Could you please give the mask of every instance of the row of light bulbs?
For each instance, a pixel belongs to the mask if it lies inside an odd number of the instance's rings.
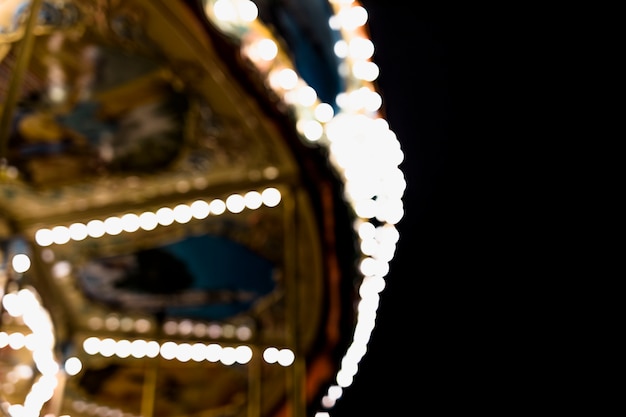
[[[280,191],[272,186],[260,191],[253,190],[244,194],[234,193],[230,195],[224,200],[218,198],[211,201],[197,200],[189,204],[180,203],[174,207],[162,207],[155,211],[147,211],[140,214],[129,213],[119,216],[110,216],[103,220],[99,219],[93,219],[85,223],[76,222],[68,226],[64,225],[58,225],[51,228],[43,228],[35,231],[35,240],[38,245],[44,247],[54,244],[65,244],[71,240],[80,241],[88,237],[97,238],[107,235],[117,235],[123,232],[134,232],[140,230],[150,231],[159,226],[168,226],[174,223],[184,224],[194,219],[203,219],[210,215],[220,215],[227,211],[237,214],[246,209],[256,210],[262,206],[275,207],[280,203],[281,197]]]

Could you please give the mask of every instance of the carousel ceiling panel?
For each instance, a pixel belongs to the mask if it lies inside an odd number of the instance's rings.
[[[149,200],[178,193],[236,184],[246,184],[293,176],[295,165],[276,126],[234,79],[225,75],[227,70],[197,18],[180,2],[123,1],[97,2],[76,0],[69,2],[42,2],[36,30],[26,31],[28,14],[14,2],[3,3],[0,36],[3,54],[0,64],[0,100],[3,155],[13,181],[3,180],[0,185],[4,208],[15,221],[27,222],[74,212]]]

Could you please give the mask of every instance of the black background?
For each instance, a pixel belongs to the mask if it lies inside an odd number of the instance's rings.
[[[474,409],[468,404],[489,404],[498,383],[492,369],[485,366],[485,360],[496,347],[484,342],[486,327],[482,319],[492,313],[479,285],[488,272],[481,266],[484,260],[495,255],[491,233],[485,224],[493,209],[482,197],[480,173],[484,159],[480,158],[481,133],[472,129],[478,98],[468,92],[480,92],[479,79],[472,79],[474,67],[481,64],[480,56],[475,54],[476,31],[470,19],[422,9],[394,6],[394,2],[365,0],[361,2],[368,11],[370,36],[376,48],[374,59],[380,69],[377,86],[383,97],[383,113],[401,143],[405,156],[401,166],[407,181],[404,202],[405,214],[398,226],[400,238],[381,297],[375,329],[353,384],[345,389],[343,396],[330,411],[331,417],[432,415],[444,415],[451,410]]]

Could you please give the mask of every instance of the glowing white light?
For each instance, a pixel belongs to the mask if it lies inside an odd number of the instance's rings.
[[[167,207],[163,207],[156,211],[156,214],[159,225],[160,224],[163,226],[167,226],[172,224],[175,220],[174,213],[172,209]]]
[[[72,268],[72,264],[70,262],[66,261],[59,261],[54,264],[51,270],[52,275],[56,278],[60,278],[68,276],[71,272]]]
[[[67,243],[70,239],[70,232],[68,227],[62,226],[59,225],[52,228],[52,232],[54,243],[62,245],[63,244]]]
[[[361,241],[360,248],[363,254],[368,255],[374,255],[377,251],[379,246],[378,242],[374,239],[367,239]]]
[[[289,349],[281,349],[279,352],[277,360],[280,365],[284,366],[288,366],[292,364],[294,362],[295,358],[295,354]]]
[[[27,409],[26,411],[24,406],[20,404],[12,404],[7,407],[7,411],[8,411],[10,416],[21,417],[26,417],[29,415],[28,411]]]
[[[252,350],[249,346],[237,346],[239,347],[235,348],[235,352],[236,362],[240,364],[245,364],[249,362],[252,358],[253,355]]]
[[[353,75],[358,79],[371,82],[377,79],[379,75],[379,67],[374,63],[370,61],[364,62],[357,62],[353,67]]]
[[[303,85],[297,89],[297,102],[302,106],[308,107],[312,105],[316,102],[317,98],[317,94],[315,90],[311,87],[307,85]]]
[[[241,19],[245,22],[252,22],[257,18],[258,14],[258,10],[256,6],[252,1],[246,0],[238,0],[237,3],[238,13]]]
[[[191,359],[192,355],[192,348],[190,344],[188,343],[182,343],[177,346],[176,355],[176,359],[181,362],[187,362]]]
[[[263,353],[263,358],[266,362],[270,364],[274,363],[278,360],[279,352],[277,348],[273,347],[268,347]]]
[[[233,213],[240,213],[245,207],[245,201],[243,196],[238,194],[231,194],[226,200],[226,206],[229,211]]]
[[[177,347],[176,343],[171,341],[167,341],[162,344],[160,349],[160,353],[163,358],[167,360],[170,360],[175,358],[177,353]]]
[[[122,339],[124,340],[119,340],[116,345],[115,351],[115,355],[121,358],[125,358],[130,356],[132,351],[132,346],[130,341],[128,340]]]
[[[160,346],[158,342],[154,341],[148,341],[145,350],[145,356],[149,358],[154,358],[158,356],[160,352]]]
[[[365,276],[373,275],[376,271],[376,260],[372,258],[368,257],[362,260],[360,264],[360,269],[361,273]]]
[[[245,206],[250,209],[254,210],[259,208],[263,203],[262,197],[260,193],[257,191],[248,191],[244,196],[244,198]]]
[[[38,245],[43,247],[51,245],[53,242],[53,235],[51,230],[47,229],[39,229],[35,234],[35,240]]]
[[[221,353],[220,362],[224,364],[225,365],[231,365],[235,363],[237,358],[235,348],[231,347],[224,347]]]
[[[192,217],[192,213],[191,209],[188,205],[184,204],[179,204],[173,209],[174,217],[175,221],[181,224],[188,223]]]
[[[82,223],[74,223],[69,226],[70,238],[75,241],[80,241],[84,239],[88,236],[88,229],[86,225]]]
[[[88,232],[89,236],[94,238],[98,238],[104,235],[106,231],[106,229],[103,221],[95,219],[90,221],[87,224]]]
[[[332,386],[328,388],[328,396],[336,400],[337,399],[341,398],[342,394],[343,396],[343,391],[342,387],[335,385]]]
[[[350,57],[356,60],[366,60],[372,57],[374,53],[374,46],[371,40],[360,37],[356,37],[349,41],[349,53]]]
[[[192,360],[196,362],[200,362],[206,359],[206,352],[207,346],[202,343],[196,343],[191,346],[191,354],[190,356]]]
[[[139,217],[139,224],[141,229],[148,231],[154,230],[157,226],[159,224],[157,215],[152,212],[143,212]]]
[[[60,368],[59,364],[56,362],[53,356],[52,351],[48,350],[40,350],[42,349],[33,351],[33,360],[39,372],[45,375],[51,376],[56,374]]]
[[[194,202],[190,205],[192,216],[197,219],[202,219],[206,218],[209,214],[210,212],[210,208],[209,204],[205,201],[201,200],[198,200]]]
[[[76,375],[82,370],[82,362],[76,357],[70,357],[65,361],[64,368],[66,373],[71,376]]]
[[[104,224],[105,228],[107,234],[112,235],[116,235],[120,234],[123,230],[123,227],[122,222],[120,218],[116,216],[111,216],[104,220]]]
[[[211,362],[216,362],[220,360],[223,348],[218,344],[213,343],[208,345],[206,351],[206,359]]]
[[[314,120],[307,120],[305,121],[299,121],[297,124],[298,129],[304,136],[308,140],[313,142],[318,140],[322,137],[324,130],[322,126],[318,121]]]
[[[334,45],[334,51],[335,55],[340,58],[344,58],[348,56],[349,50],[348,43],[344,40],[338,40]]]
[[[25,335],[22,333],[16,332],[9,334],[9,340],[8,344],[12,349],[16,350],[20,349],[24,347],[26,342]]]
[[[367,93],[364,97],[364,101],[363,108],[372,113],[378,111],[382,105],[382,97],[376,92],[367,89]]]
[[[235,6],[233,2],[229,0],[217,0],[213,5],[213,11],[217,19],[226,22],[234,22],[237,17],[237,11]],[[207,3],[207,9],[210,5],[210,3]]]
[[[115,354],[116,344],[115,340],[111,338],[106,338],[100,341],[100,348],[99,352],[102,356],[109,357],[113,356]]]
[[[25,364],[20,364],[22,365],[17,365],[14,369],[16,374],[19,378],[23,380],[32,378],[34,374],[32,367]]]
[[[376,239],[382,242],[387,242],[391,244],[394,244],[398,242],[400,237],[399,233],[396,227],[392,225],[386,225],[384,226],[380,226],[376,228]]]
[[[334,109],[330,104],[326,103],[321,103],[316,106],[314,113],[317,120],[324,123],[329,121],[333,118],[334,114]]]
[[[275,188],[271,187],[263,190],[262,195],[264,205],[270,207],[274,207],[278,205],[281,199],[281,195],[279,190]]]
[[[262,60],[269,61],[275,59],[278,53],[278,48],[275,42],[270,39],[265,38],[261,40],[256,44],[257,48],[257,51]]]
[[[135,358],[141,358],[145,356],[146,355],[147,347],[148,342],[142,339],[136,339],[131,342],[130,353],[130,355],[134,357]]]
[[[378,294],[378,293],[382,292],[386,285],[385,280],[380,276],[366,276],[363,280],[359,289],[359,293],[363,299],[369,295],[369,294],[374,293]]]
[[[337,16],[340,22],[341,27],[348,31],[353,31],[358,28],[366,24],[368,17],[368,13],[363,7],[359,6],[355,6],[347,9],[342,10]]]
[[[361,239],[371,239],[375,238],[376,234],[376,228],[372,223],[368,222],[362,222],[358,227],[358,234]]]
[[[355,202],[355,211],[359,217],[370,219],[376,216],[377,201],[370,199],[365,199]]]
[[[140,227],[140,223],[139,216],[133,213],[126,213],[121,218],[121,225],[122,229],[126,232],[133,232],[137,231]]]
[[[225,212],[226,208],[226,206],[225,202],[220,199],[215,199],[209,204],[210,208],[210,212],[216,215],[219,215]]]
[[[94,355],[98,353],[100,349],[100,346],[101,342],[99,338],[95,337],[89,337],[83,341],[83,350],[87,353],[91,355]]]
[[[48,89],[48,93],[50,100],[56,102],[60,102],[64,100],[67,94],[66,95],[67,92],[65,88],[61,86],[57,85],[53,85]]]
[[[376,216],[379,220],[387,222],[389,224],[395,225],[402,219],[404,215],[404,211],[403,204],[401,200],[397,200],[393,201],[390,201],[382,207],[385,211]]]
[[[353,381],[353,375],[342,370],[341,370],[337,373],[336,380],[339,386],[343,387],[347,387],[351,385]]]
[[[7,346],[8,344],[9,338],[7,333],[3,331],[0,331],[0,348],[3,348]]]
[[[29,270],[31,265],[31,261],[29,257],[25,254],[17,254],[13,256],[11,263],[13,270],[18,273],[23,273]]]
[[[275,89],[292,90],[298,84],[299,78],[296,72],[289,68],[284,68],[284,69],[273,71],[270,76],[270,83]]]

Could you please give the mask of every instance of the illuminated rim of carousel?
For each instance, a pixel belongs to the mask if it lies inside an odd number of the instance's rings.
[[[256,5],[250,0],[202,0],[206,18],[225,35],[238,39],[242,54],[258,67],[278,97],[293,110],[297,119],[296,128],[304,142],[328,149],[329,161],[345,185],[344,201],[352,207],[357,218],[354,227],[360,246],[359,272],[362,278],[358,292],[359,296],[354,333],[336,374],[335,383],[327,388],[315,417],[329,417],[329,412],[356,375],[374,328],[380,297],[399,236],[396,226],[404,214],[402,199],[406,184],[400,167],[403,157],[399,142],[381,113],[382,99],[374,84],[380,71],[373,61],[374,46],[367,34],[368,11],[358,2],[350,0],[329,0],[334,13],[328,24],[340,32],[343,39],[335,44],[334,51],[343,62],[340,71],[346,82],[345,90],[336,97],[338,112],[330,104],[319,101],[315,90],[302,79],[267,28],[260,22]],[[2,408],[11,416],[38,416],[42,407],[53,395],[58,383],[57,376],[61,370],[69,375],[80,371],[80,361],[73,356],[60,365],[53,356],[54,334],[49,314],[27,288],[15,293],[2,295],[3,309],[14,317],[20,316],[33,334],[7,333],[0,330],[0,348],[30,349],[41,377],[34,384],[24,404],[2,404]],[[280,195],[275,188],[266,188],[244,196],[234,195],[225,200],[203,201],[125,218],[116,218],[39,230],[36,235],[38,245],[62,244],[68,241],[151,228],[222,212],[227,210],[233,213],[266,205],[271,207],[280,203]],[[193,357],[193,351],[171,343],[161,346],[153,340],[135,344],[118,342],[117,346],[98,340],[90,340],[84,347],[86,351],[101,352],[108,349],[110,354],[146,356]],[[215,361],[246,363],[252,352],[243,345],[239,348],[225,348],[214,352]],[[264,352],[265,359],[288,366],[293,360],[293,352],[273,350]],[[17,254],[9,261],[13,270],[21,274],[30,268],[30,260],[26,254]],[[245,332],[240,335],[240,340],[245,341]]]

